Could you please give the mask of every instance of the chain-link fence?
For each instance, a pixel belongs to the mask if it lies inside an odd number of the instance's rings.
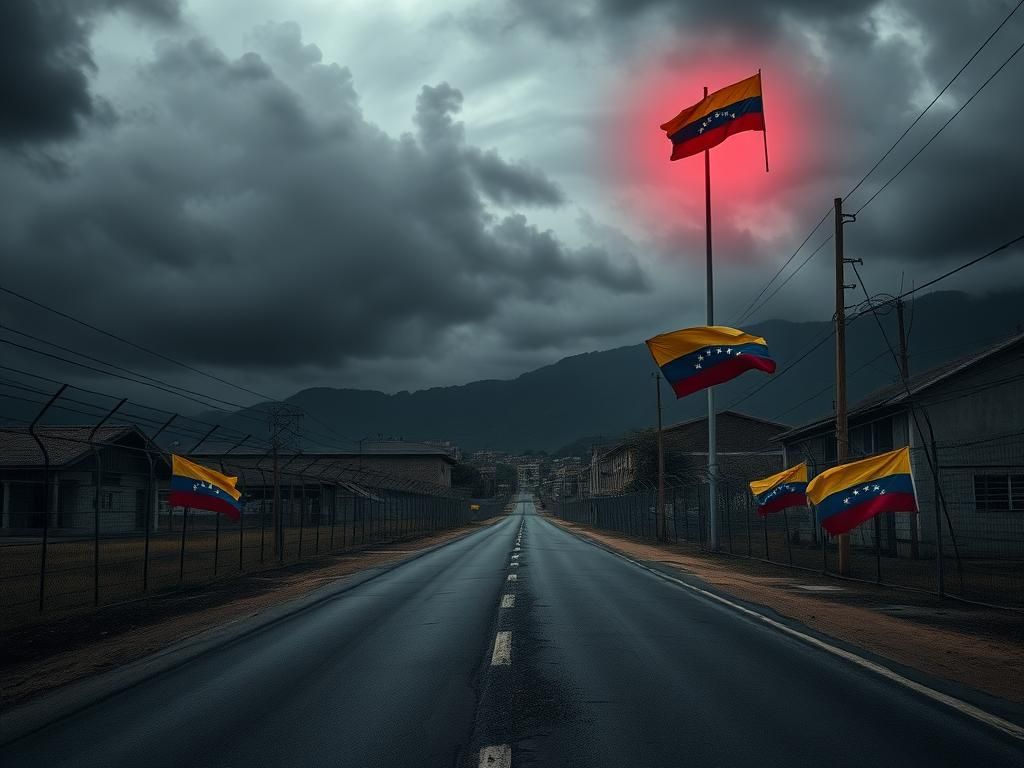
[[[967,443],[939,443],[932,452],[917,447],[911,450],[920,514],[881,514],[850,532],[849,578],[935,592],[999,606],[1024,607],[1024,436],[1015,435]],[[752,478],[720,477],[717,486],[719,550],[728,554],[759,559],[790,567],[838,576],[838,540],[817,526],[812,508],[796,507],[760,518],[748,484]],[[652,490],[621,494],[546,501],[547,510],[566,520],[645,539],[657,539],[657,494]],[[670,541],[707,550],[709,539],[709,492],[706,478],[676,478],[665,487],[665,516]],[[938,456],[937,472],[931,473],[932,455]],[[822,468],[810,467],[812,476]]]
[[[259,457],[197,458],[237,479],[242,511],[237,522],[215,513],[169,505],[167,456],[150,447],[91,441],[85,459],[66,472],[46,467],[17,473],[17,481],[4,480],[3,534],[0,538],[0,602],[4,607],[1,624],[10,626],[42,612],[49,614],[73,608],[106,605],[165,590],[198,585],[218,579],[375,544],[408,540],[502,514],[507,498],[476,500],[460,496],[452,489],[356,470],[325,459],[296,470],[293,466],[276,471]],[[62,443],[75,441],[44,433],[51,458],[60,452]]]

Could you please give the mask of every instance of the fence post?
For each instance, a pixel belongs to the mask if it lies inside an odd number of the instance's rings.
[[[243,570],[244,524],[244,503],[243,496],[239,495],[239,572]],[[220,456],[219,463],[222,474],[227,474],[225,467],[225,457],[232,451],[244,444],[252,435],[248,434],[229,448]],[[214,569],[214,574],[216,577],[219,555],[220,515],[218,512],[216,522]],[[244,482],[244,465],[240,474]]]
[[[155,465],[152,452],[147,446],[146,454],[149,466],[149,484],[147,488],[147,508],[144,545],[143,572],[143,593],[148,592],[149,557],[151,536],[152,520],[158,513],[158,506],[156,502],[156,494]],[[158,448],[155,441],[177,417],[177,414],[172,414],[162,426],[149,438],[149,442]]]
[[[749,494],[744,494],[746,511],[745,519],[746,518],[747,539],[748,547],[748,557],[752,557],[752,547],[751,524],[750,526],[751,518],[751,499]]]
[[[36,426],[43,416],[66,389],[68,385],[62,384],[33,419],[28,428],[29,433],[37,444],[43,456],[44,462],[44,514],[43,537],[40,561],[39,600],[39,610],[41,614],[44,610],[46,565],[48,542],[50,507],[52,500],[52,495],[49,490],[50,480],[50,467],[49,454],[42,440],[35,431]]]
[[[258,466],[259,462],[257,462],[257,469],[260,473],[261,481],[260,521],[260,565],[264,564],[265,554],[265,534],[266,500],[266,480],[265,471]]]
[[[788,521],[788,509],[783,509],[787,550],[789,565],[792,566],[793,562],[791,544],[791,536]]]
[[[938,472],[938,458],[936,444],[933,438],[932,443],[932,451],[935,465],[932,469],[933,481],[933,515],[935,519],[936,545],[936,581],[937,595],[943,598],[945,594],[942,529],[940,513],[940,482]]]
[[[181,544],[180,544],[179,567],[179,585],[183,584],[184,563],[186,539],[186,533],[189,510],[188,506],[183,508]]]
[[[128,399],[123,397],[91,430],[88,438],[88,442],[94,457],[96,486],[95,491],[94,540],[94,605],[99,606],[99,556],[100,534],[100,520],[102,485],[102,467],[101,456],[94,442],[95,434],[114,414]]]
[[[879,515],[875,515],[873,519],[873,529],[875,541],[876,569],[876,583],[881,583],[881,546],[880,542],[881,536],[881,520]]]

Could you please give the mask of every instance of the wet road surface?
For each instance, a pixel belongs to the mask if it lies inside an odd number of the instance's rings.
[[[873,766],[1024,765],[1024,743],[964,715],[666,580],[576,537],[536,514],[527,496],[509,518],[403,564],[349,590],[165,672],[0,748],[2,766],[492,766]]]

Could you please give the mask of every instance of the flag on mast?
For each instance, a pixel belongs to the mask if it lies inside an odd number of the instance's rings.
[[[677,116],[660,126],[672,143],[673,149],[670,159],[674,161],[699,153],[718,145],[733,134],[752,130],[765,131],[761,76],[759,73],[710,94],[696,104],[681,111]]]
[[[170,487],[169,501],[171,505],[211,511],[223,514],[233,521],[238,521],[240,517],[240,501],[241,492],[236,489],[237,477],[228,476],[177,455],[172,455],[172,475]]]
[[[769,514],[791,507],[806,506],[807,502],[806,491],[808,475],[806,462],[763,479],[751,481],[749,486],[757,502],[758,516],[765,517]]]
[[[678,398],[735,378],[745,371],[755,369],[770,373],[775,372],[776,364],[770,354],[765,340],[733,328],[722,326],[701,326],[658,335],[646,341],[649,351]]]
[[[819,524],[830,534],[836,535],[848,532],[863,522],[883,512],[917,512],[918,508],[911,468],[909,448],[906,447],[872,457],[844,464],[824,471],[813,479],[807,486],[807,498],[816,505]]]

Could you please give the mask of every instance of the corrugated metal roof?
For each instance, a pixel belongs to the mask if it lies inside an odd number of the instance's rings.
[[[93,426],[37,426],[35,430],[45,446],[52,467],[66,466],[78,462],[92,451],[89,442]],[[0,468],[35,468],[44,466],[44,458],[38,444],[26,427],[5,427],[0,428]],[[97,430],[93,439],[96,444],[117,442],[129,434],[136,433],[145,441],[141,432],[129,425],[104,425]]]
[[[885,409],[901,405],[922,392],[997,354],[1024,342],[1024,333],[1013,336],[999,343],[909,377],[905,387],[902,382],[886,386],[875,391],[858,401],[849,409],[848,418],[865,415],[873,411]],[[795,437],[807,432],[813,432],[834,421],[834,417],[830,416],[813,421],[778,435],[776,439],[782,441]]]

